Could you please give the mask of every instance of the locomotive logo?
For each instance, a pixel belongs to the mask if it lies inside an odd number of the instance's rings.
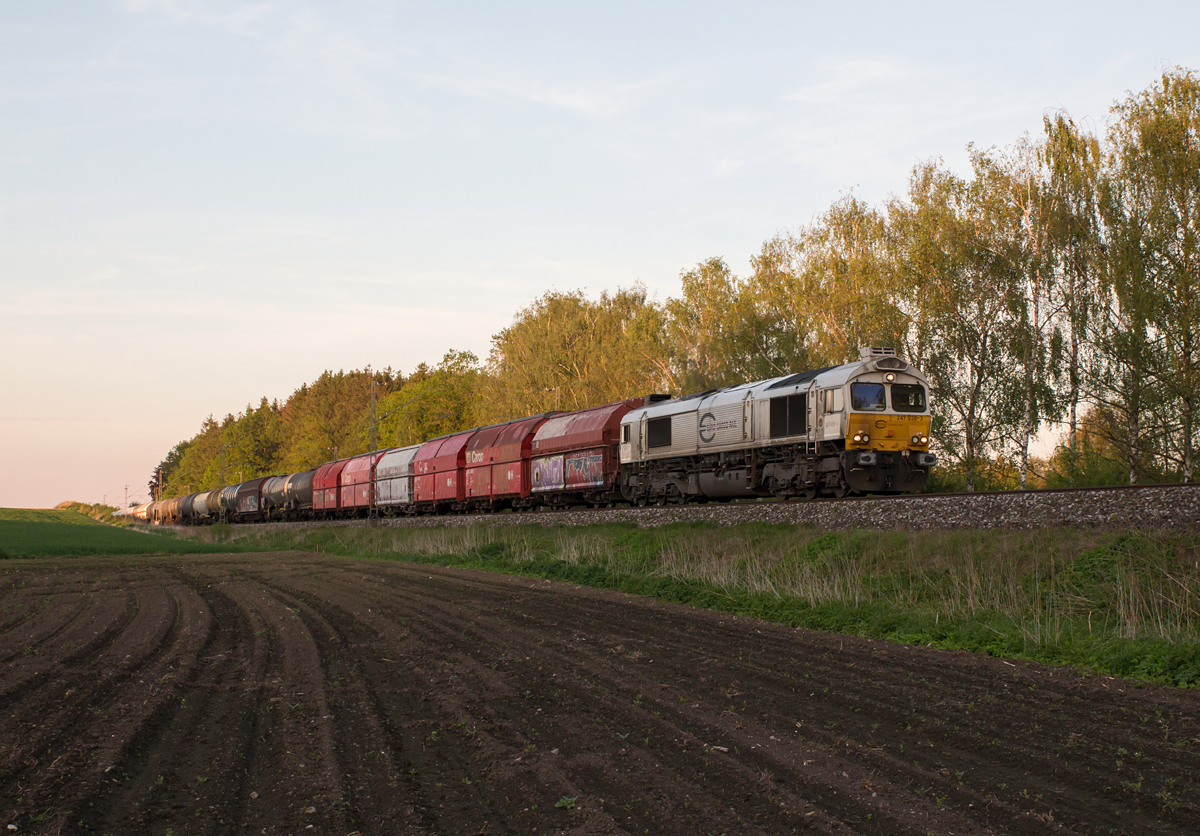
[[[706,412],[700,418],[698,427],[700,439],[705,443],[712,443],[715,439],[718,432],[735,430],[739,425],[739,420],[735,418],[728,418],[724,420],[718,421],[712,412]]]

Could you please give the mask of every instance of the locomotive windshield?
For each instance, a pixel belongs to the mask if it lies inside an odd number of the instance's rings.
[[[886,408],[884,386],[880,383],[861,383],[851,383],[851,406],[854,411],[882,411]]]
[[[926,407],[925,390],[920,384],[901,384],[897,383],[892,385],[891,389],[893,409],[899,412],[924,412]]]

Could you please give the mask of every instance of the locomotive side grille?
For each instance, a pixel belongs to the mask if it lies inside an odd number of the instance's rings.
[[[671,422],[671,416],[661,417],[647,421],[647,448],[670,447],[672,443]]]

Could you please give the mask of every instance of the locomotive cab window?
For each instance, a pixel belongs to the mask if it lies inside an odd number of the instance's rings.
[[[926,398],[924,388],[918,384],[897,384],[891,385],[891,394],[893,409],[899,412],[924,412],[926,408]]]
[[[807,433],[807,394],[802,394],[777,397],[770,400],[770,435],[772,439],[781,437],[802,435]]]
[[[824,411],[826,414],[833,413],[840,413],[843,409],[843,390],[840,388],[824,390]]]
[[[622,442],[627,444],[630,442],[631,432],[631,425],[627,424],[622,426]]]
[[[667,417],[652,419],[647,422],[647,447],[652,448],[667,447],[671,446],[672,441],[671,434],[671,417]]]
[[[851,384],[851,408],[856,411],[882,411],[886,408],[884,387],[883,383],[870,383],[860,382]]]

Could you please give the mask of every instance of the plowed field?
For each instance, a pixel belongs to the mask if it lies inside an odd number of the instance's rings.
[[[826,635],[549,582],[424,566],[285,553],[192,558],[86,559],[0,563],[0,829],[14,823],[22,833],[699,834],[1196,833],[1200,815],[1200,702],[1195,694],[981,657]]]

